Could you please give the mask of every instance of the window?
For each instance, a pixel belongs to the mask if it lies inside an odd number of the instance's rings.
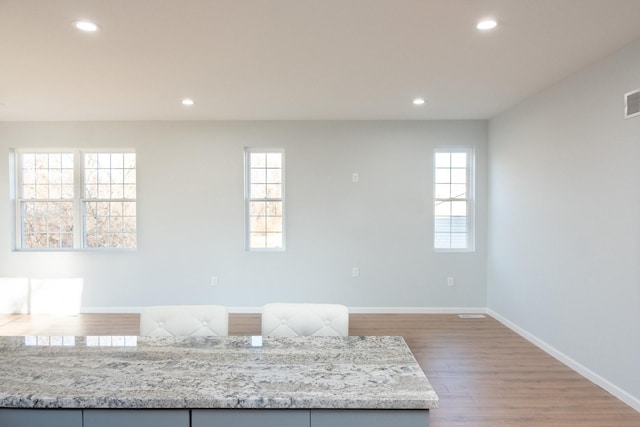
[[[469,149],[441,149],[434,152],[434,249],[441,251],[473,251],[474,242],[472,222],[473,204],[473,167],[473,151]]]
[[[252,250],[284,250],[284,152],[280,150],[250,149],[245,149],[246,181],[245,195],[246,207],[247,237],[247,249]]]
[[[136,248],[136,155],[132,152],[81,152],[77,150],[42,151],[32,150],[21,150],[16,153],[16,188],[17,199],[16,208],[16,248],[28,250],[43,250],[89,248]]]
[[[84,178],[83,218],[83,246],[89,248],[107,247],[112,248],[136,248],[136,153],[119,153],[85,153],[83,165]]]
[[[74,153],[70,152],[40,153],[25,153],[19,153],[18,167],[19,199],[20,240],[22,248],[74,248],[74,199],[75,193],[74,178]]]

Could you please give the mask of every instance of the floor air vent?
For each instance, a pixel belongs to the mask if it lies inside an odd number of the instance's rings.
[[[485,318],[485,315],[481,314],[458,314],[459,318],[466,319],[481,319]]]
[[[640,89],[633,92],[627,93],[625,96],[625,118],[629,118],[640,115]]]

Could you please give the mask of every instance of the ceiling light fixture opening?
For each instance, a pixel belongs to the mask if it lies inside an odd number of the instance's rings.
[[[90,21],[82,20],[78,21],[74,21],[73,24],[74,27],[82,31],[89,32],[93,32],[97,31],[100,27],[96,24]]]
[[[414,105],[423,105],[425,102],[426,101],[422,98],[417,98],[412,101]]]
[[[193,105],[194,103],[194,101],[192,99],[188,98],[181,100],[182,105],[189,106]]]
[[[477,29],[482,30],[490,30],[496,28],[499,22],[495,19],[485,19],[480,21],[479,21],[476,26]]]

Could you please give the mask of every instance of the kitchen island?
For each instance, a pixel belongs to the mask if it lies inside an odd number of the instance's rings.
[[[0,425],[10,427],[37,426],[98,427],[111,425],[168,427],[241,426],[389,426],[397,427],[428,426],[428,411],[437,407],[438,398],[402,337],[298,337],[294,338],[248,337],[0,337]]]

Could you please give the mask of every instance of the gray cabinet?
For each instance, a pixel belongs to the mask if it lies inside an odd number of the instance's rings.
[[[178,427],[429,427],[429,410],[349,410],[257,409],[120,409],[18,409],[0,408],[0,427]]]
[[[260,409],[252,410],[230,409],[208,410],[192,410],[192,422],[191,427],[309,427],[310,417],[309,410],[296,410]]]
[[[5,427],[83,427],[82,411],[78,410],[46,409],[34,409],[0,408],[0,426]]]
[[[425,410],[355,410],[311,410],[311,427],[428,427],[429,423],[429,412]]]
[[[189,410],[139,409],[84,409],[84,427],[190,427],[190,421]]]

